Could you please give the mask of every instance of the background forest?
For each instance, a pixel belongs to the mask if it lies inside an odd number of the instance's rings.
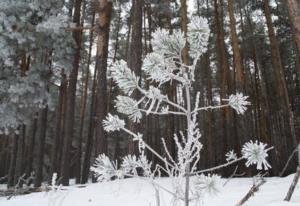
[[[230,94],[241,93],[249,97],[251,104],[243,117],[228,108],[217,110],[207,110],[199,115],[199,126],[202,135],[201,140],[204,146],[202,157],[198,167],[203,168],[211,167],[226,162],[225,154],[230,150],[240,151],[243,144],[250,140],[257,140],[275,147],[269,153],[269,162],[272,167],[269,172],[271,176],[286,175],[294,172],[297,165],[296,158],[292,160],[287,169],[282,172],[286,163],[298,144],[300,132],[300,5],[299,0],[162,0],[38,0],[29,0],[23,1],[8,0],[0,2],[0,179],[1,183],[7,183],[9,188],[31,182],[38,188],[45,181],[50,181],[53,173],[58,173],[62,185],[68,185],[70,178],[75,178],[77,183],[86,183],[91,176],[90,168],[97,155],[104,153],[116,160],[127,154],[138,154],[136,145],[126,133],[113,133],[109,135],[103,130],[102,123],[108,113],[117,113],[113,102],[121,92],[111,79],[110,66],[115,62],[122,59],[126,61],[130,69],[140,76],[142,75],[142,61],[146,55],[152,51],[152,34],[159,28],[165,28],[172,34],[173,30],[181,29],[187,36],[188,32],[187,26],[192,17],[200,16],[207,19],[211,31],[207,50],[201,57],[196,67],[195,74],[194,91],[200,91],[200,106],[216,105],[225,101]],[[172,134],[187,127],[184,118],[170,114],[166,116],[144,118],[139,126],[130,122],[130,128],[135,131],[143,131],[147,143],[164,157],[160,138],[164,137],[171,156],[175,157],[175,144]],[[169,99],[180,104],[185,104],[184,91],[175,81],[163,88]],[[190,62],[187,46],[183,52],[184,64]],[[238,169],[250,175],[254,172],[241,164]],[[233,172],[234,166],[219,171],[227,176]],[[147,157],[155,163],[161,161],[149,153]],[[143,76],[141,83],[147,86],[150,81]]]

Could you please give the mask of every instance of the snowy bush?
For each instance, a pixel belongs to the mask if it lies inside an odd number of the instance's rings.
[[[138,142],[140,155],[136,156],[127,156],[123,158],[120,165],[111,161],[108,157],[103,154],[99,155],[91,169],[95,174],[99,181],[108,181],[116,178],[133,177],[143,176],[158,188],[163,188],[154,181],[163,173],[173,178],[173,189],[169,192],[179,204],[183,203],[188,206],[190,202],[199,202],[205,194],[216,194],[220,189],[220,176],[213,174],[204,174],[204,172],[212,172],[216,170],[242,160],[246,160],[246,167],[256,163],[258,169],[267,169],[270,167],[266,160],[267,154],[267,149],[265,144],[257,142],[250,142],[245,144],[242,151],[243,156],[239,157],[231,150],[226,156],[228,162],[214,168],[198,171],[197,164],[200,159],[200,152],[203,146],[201,142],[201,136],[197,120],[197,114],[203,110],[230,107],[235,110],[238,114],[244,114],[250,102],[246,101],[248,97],[240,93],[230,95],[225,105],[220,105],[203,107],[199,107],[199,91],[196,96],[195,104],[193,104],[191,94],[192,86],[196,64],[200,57],[206,50],[209,34],[209,28],[205,19],[197,18],[192,20],[189,26],[189,34],[186,40],[181,31],[175,31],[171,36],[167,30],[161,29],[157,30],[153,35],[153,46],[154,52],[149,54],[145,57],[142,69],[145,73],[147,77],[153,84],[147,89],[143,87],[139,84],[139,79],[123,60],[115,63],[110,70],[112,75],[111,76],[118,86],[123,92],[125,96],[118,96],[116,102],[116,107],[118,112],[128,116],[130,120],[136,123],[140,122],[141,118],[146,115],[164,115],[171,114],[185,116],[187,125],[186,131],[180,131],[173,136],[176,144],[176,158],[172,157],[167,148],[164,138],[162,138],[162,144],[167,155],[163,156],[158,153],[145,142],[142,134],[135,133],[126,128],[125,121],[121,119],[116,115],[108,114],[107,118],[103,122],[104,129],[109,132],[122,130],[132,136],[133,140]],[[171,101],[166,94],[163,94],[162,86],[174,82],[185,91],[181,93],[185,95],[185,104]],[[182,51],[185,46],[186,42],[188,42],[193,60],[191,64],[184,64],[182,60]],[[147,150],[161,160],[163,164],[153,165],[153,162],[148,161],[144,153]],[[141,94],[141,99],[133,99],[129,96],[135,91]],[[191,176],[195,177],[191,183]],[[170,108],[176,108],[171,111]]]

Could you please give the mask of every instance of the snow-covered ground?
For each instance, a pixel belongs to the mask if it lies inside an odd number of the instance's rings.
[[[23,196],[14,197],[8,201],[6,198],[0,198],[0,206],[156,206],[155,199],[155,192],[152,186],[147,182],[137,179],[126,179],[117,181],[95,184],[90,184],[85,187],[71,186],[57,193],[36,193]],[[283,199],[288,189],[294,175],[290,176],[285,178],[267,178],[267,182],[261,188],[245,205],[246,206],[300,206],[300,186],[297,187],[291,202],[284,202]],[[236,178],[229,181],[217,196],[207,196],[202,204],[205,206],[234,206],[248,191],[252,184],[252,179],[248,178]],[[172,206],[171,197],[166,193],[162,192],[161,197],[161,206]],[[165,187],[170,188],[170,180],[166,178],[163,178],[157,182]]]

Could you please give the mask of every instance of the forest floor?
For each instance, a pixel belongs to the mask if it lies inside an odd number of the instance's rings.
[[[3,197],[0,198],[0,206],[156,206],[155,199],[155,191],[150,183],[137,179],[127,179],[95,184],[89,184],[85,186],[81,186],[75,185],[63,188],[63,190],[58,192],[49,192],[33,193],[28,195],[13,197],[9,200]],[[266,178],[267,182],[261,186],[260,190],[243,205],[248,206],[300,206],[300,184],[296,189],[291,201],[292,202],[287,202],[283,201],[286,193],[293,178],[293,174],[284,178],[272,177],[274,178]],[[252,185],[254,179],[248,178],[234,178],[227,183],[217,195],[211,196],[207,195],[202,205],[205,206],[233,206],[248,192]],[[160,200],[161,198],[161,206],[173,206],[171,196],[161,191]],[[170,180],[166,178],[162,178],[157,182],[165,187],[170,188]],[[227,179],[221,180],[225,183]]]

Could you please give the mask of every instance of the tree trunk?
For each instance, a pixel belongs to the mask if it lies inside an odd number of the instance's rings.
[[[28,147],[27,158],[28,158],[26,168],[26,173],[27,177],[30,176],[31,172],[33,172],[34,153],[36,137],[37,125],[37,117],[34,117],[34,119],[32,125],[32,132],[31,137],[29,141]]]
[[[214,0],[215,17],[216,27],[215,26],[217,38],[216,42],[218,51],[217,54],[218,61],[220,74],[220,100],[221,104],[225,104],[224,100],[229,89],[230,80],[229,79],[229,66],[226,49],[224,31],[223,18],[222,13],[221,4],[218,0]],[[221,110],[221,124],[223,139],[222,143],[223,147],[223,153],[227,153],[228,135],[228,112],[229,112],[227,108]],[[221,161],[223,162],[225,161],[225,157],[223,157],[224,155],[223,154]]]
[[[61,83],[59,87],[59,100],[56,117],[55,134],[55,136],[51,152],[51,169],[50,176],[54,173],[56,173],[60,174],[59,167],[61,153],[60,153],[62,145],[60,144],[63,137],[62,132],[64,128],[64,115],[63,115],[65,110],[64,105],[64,100],[66,95],[66,91],[67,83],[66,76],[62,70],[61,75]]]
[[[96,102],[95,101],[95,94],[97,83],[97,73],[95,69],[94,73],[91,99],[90,102],[91,102],[90,107],[90,112],[88,128],[87,141],[86,139],[85,146],[86,144],[84,159],[83,163],[82,172],[81,184],[83,184],[87,183],[89,175],[90,165],[92,154],[93,136],[94,138],[95,124],[96,124],[94,114]]]
[[[59,146],[57,150],[58,150],[58,158],[57,171],[60,178],[62,175],[62,165],[61,165],[63,154],[63,146],[64,142],[65,130],[66,125],[65,122],[67,107],[68,106],[67,103],[68,103],[67,98],[67,94],[68,82],[65,74],[62,75],[62,80],[61,87],[63,96],[62,101],[62,106],[61,117],[60,122],[61,120],[60,133]]]
[[[287,119],[288,124],[290,131],[291,138],[290,141],[287,137],[287,142],[290,142],[290,147],[292,144],[292,148],[293,148],[297,146],[297,142],[294,125],[293,111],[292,111],[288,94],[288,92],[284,76],[284,72],[280,54],[278,44],[273,26],[270,8],[269,7],[269,0],[264,0],[264,11],[266,19],[268,30],[269,37],[270,41],[271,51],[271,56],[272,64],[275,76],[278,95],[278,100],[280,103],[280,107],[283,108],[283,112],[285,115]]]
[[[276,147],[274,143],[273,139],[275,139],[271,133],[269,125],[271,119],[267,116],[271,116],[267,90],[266,85],[267,81],[266,80],[266,69],[262,65],[259,58],[258,51],[261,49],[256,46],[260,44],[257,38],[255,38],[252,20],[251,21],[250,13],[244,9],[245,16],[249,26],[250,34],[252,37],[251,43],[252,47],[252,58],[254,63],[255,75],[255,96],[257,111],[258,118],[257,120],[258,130],[256,135],[259,137],[260,141],[267,143]],[[273,175],[278,173],[278,161],[276,161],[277,155],[275,151],[271,151],[271,161]]]
[[[134,71],[134,73],[138,76],[142,75],[141,74],[142,61],[143,47],[142,43],[143,25],[143,10],[144,0],[133,0],[132,19],[131,18],[132,28],[131,38],[129,49],[129,53],[127,61],[128,65],[129,68]],[[129,142],[128,151],[129,154],[138,154],[138,148],[136,142],[133,142],[131,138],[130,138]],[[138,125],[134,125],[131,121],[129,126],[130,128],[133,132],[137,132],[139,129]],[[132,95],[133,99],[138,99],[139,95],[135,91]]]
[[[234,14],[234,7],[233,0],[228,0],[228,11],[230,19],[230,26],[232,45],[233,51],[234,63],[236,74],[237,89],[242,92],[245,90],[245,79],[244,68],[242,62],[240,50],[238,37],[236,29],[236,20]]]
[[[205,112],[205,129],[207,137],[207,146],[208,146],[207,150],[208,152],[207,157],[208,155],[207,167],[211,167],[215,166],[216,162],[215,153],[216,155],[216,148],[213,147],[214,143],[213,134],[213,114],[212,110],[210,110]],[[206,64],[204,68],[204,82],[206,90],[206,99],[205,104],[208,105],[213,105],[212,83],[212,74],[210,65],[211,63],[210,57],[211,55],[211,48],[209,45],[206,52],[203,57],[207,60]],[[206,0],[205,2],[206,6],[206,15],[209,23],[211,19],[209,11],[210,10],[209,1],[210,0]],[[197,12],[200,17],[200,13],[199,6],[197,3],[198,10]],[[212,42],[212,38],[209,38],[208,42]]]
[[[97,80],[96,95],[95,122],[96,120],[95,130],[96,140],[95,147],[95,151],[96,155],[101,154],[106,152],[107,148],[106,135],[102,125],[102,122],[105,118],[107,111],[107,76],[106,78],[107,68],[108,47],[109,39],[109,31],[111,18],[112,8],[112,2],[105,0],[99,0],[99,17],[97,25],[100,29],[98,32],[97,46],[96,63]]]
[[[18,134],[14,134],[12,138],[11,145],[10,165],[9,167],[8,180],[7,187],[10,188],[14,186],[15,184],[15,175],[16,163],[18,148],[18,140],[19,136]]]
[[[24,153],[25,145],[26,129],[26,125],[22,125],[21,127],[20,125],[20,133],[18,139],[18,145],[16,161],[15,175],[14,179],[15,183],[15,186],[20,187],[22,187],[22,182],[18,182],[20,183],[17,185],[19,178],[23,175],[24,169]]]
[[[300,2],[296,0],[286,0],[289,16],[290,19],[293,27],[295,40],[298,48],[299,53],[300,51]]]
[[[83,85],[83,89],[81,98],[80,117],[80,124],[78,146],[77,150],[75,171],[76,181],[77,184],[80,183],[81,175],[81,166],[82,160],[81,162],[82,154],[82,143],[83,135],[84,123],[86,111],[86,107],[88,95],[88,87],[90,75],[90,71],[91,55],[93,43],[93,34],[94,34],[93,30],[91,30],[89,36],[89,42],[88,59],[86,67],[85,75]],[[95,21],[95,14],[94,12],[92,19],[92,21],[91,26],[94,27]]]
[[[75,112],[76,90],[78,72],[80,60],[81,43],[82,35],[82,31],[73,31],[73,37],[76,43],[76,49],[73,63],[73,67],[69,77],[69,80],[67,96],[67,107],[65,121],[65,128],[63,144],[63,151],[62,155],[61,168],[62,184],[66,186],[69,185],[70,169],[70,151],[72,143],[74,132]],[[80,21],[81,5],[82,0],[75,0],[73,22],[78,26],[80,25]]]
[[[45,146],[46,139],[47,121],[48,107],[46,107],[40,111],[39,118],[39,124],[40,122],[39,129],[39,141],[37,157],[38,158],[37,162],[36,177],[34,185],[36,187],[40,187],[42,183],[43,179],[43,168],[44,164]]]
[[[187,28],[188,23],[187,8],[187,1],[185,0],[180,0],[180,14],[181,18],[180,22],[181,26],[181,29],[185,36],[186,38],[187,36],[188,28]],[[189,61],[188,51],[188,47],[186,46],[183,50],[182,54],[183,58],[183,63],[187,65],[188,65]]]

